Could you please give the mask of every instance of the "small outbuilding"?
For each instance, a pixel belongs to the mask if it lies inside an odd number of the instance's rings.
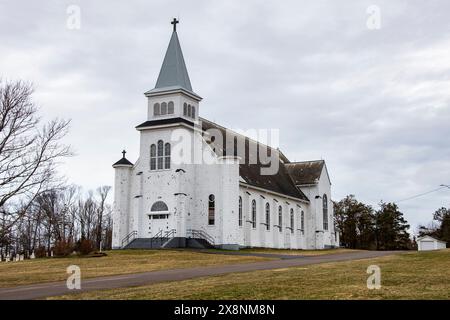
[[[445,249],[446,247],[446,242],[434,238],[430,236],[423,236],[416,239],[418,246],[418,251],[425,251],[434,250]]]

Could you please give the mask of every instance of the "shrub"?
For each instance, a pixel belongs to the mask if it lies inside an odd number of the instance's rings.
[[[62,240],[57,242],[56,243],[54,247],[54,255],[60,257],[66,256],[70,255],[73,250],[73,244],[69,241]]]
[[[45,247],[46,246],[39,246],[39,247],[35,249],[34,254],[35,252],[35,257],[38,258],[42,258],[46,257],[47,253],[47,251]]]
[[[92,241],[87,239],[84,239],[80,241],[79,246],[79,253],[82,255],[87,255],[93,251],[94,250],[94,246]]]

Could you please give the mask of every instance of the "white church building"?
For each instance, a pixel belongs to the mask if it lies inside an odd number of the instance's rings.
[[[193,91],[181,49],[176,29],[178,21],[173,19],[173,31],[155,87],[145,93],[148,106],[147,120],[136,127],[140,134],[140,155],[133,165],[125,156],[125,150],[122,158],[113,165],[115,172],[113,226],[113,248],[213,247],[236,250],[245,247],[256,247],[298,249],[320,249],[338,246],[339,240],[334,225],[333,208],[331,200],[331,182],[324,160],[297,162],[291,162],[278,148],[274,148],[200,117],[201,97]]]

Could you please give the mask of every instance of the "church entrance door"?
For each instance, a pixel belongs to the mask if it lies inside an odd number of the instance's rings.
[[[149,217],[148,224],[148,231],[149,237],[153,237],[159,234],[162,236],[164,236],[166,230],[167,232],[169,228],[168,224],[168,220],[169,214],[153,214],[148,216]],[[160,233],[162,230],[162,234]]]

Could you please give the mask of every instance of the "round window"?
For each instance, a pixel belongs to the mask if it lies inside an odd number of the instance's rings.
[[[216,201],[215,200],[215,197],[212,193],[209,197],[209,201],[212,202]]]

